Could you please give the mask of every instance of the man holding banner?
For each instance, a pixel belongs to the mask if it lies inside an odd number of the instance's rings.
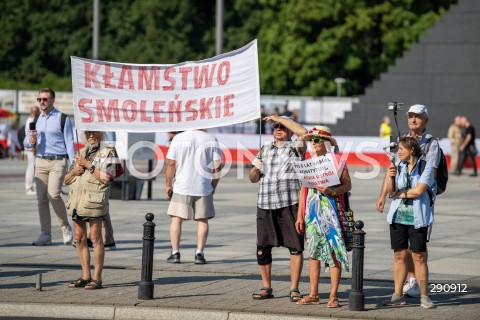
[[[272,248],[281,246],[289,249],[291,255],[290,260],[291,280],[290,301],[295,302],[301,298],[298,286],[303,264],[303,254],[304,246],[303,235],[297,234],[295,227],[298,208],[298,197],[301,185],[294,171],[293,162],[303,160],[305,156],[306,146],[301,137],[307,133],[306,128],[286,117],[270,116],[263,119],[267,121],[273,121],[273,133],[275,141],[262,147],[252,164],[249,176],[251,182],[255,183],[260,181],[257,206],[257,258],[263,285],[259,293],[253,293],[252,298],[256,300],[274,298],[273,291],[271,287]],[[297,141],[291,141],[293,134],[297,135]]]

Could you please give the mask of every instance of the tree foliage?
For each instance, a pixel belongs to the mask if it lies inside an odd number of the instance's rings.
[[[244,45],[253,39],[258,38],[261,89],[263,94],[309,95],[317,96],[334,95],[336,88],[333,78],[345,77],[344,94],[357,96],[427,31],[456,0],[317,0],[225,0],[224,31],[224,51],[229,51]],[[93,1],[57,0],[2,0],[0,4],[0,88],[36,88],[47,85],[60,90],[71,90],[70,69],[70,56],[92,57]],[[99,59],[135,63],[158,63],[167,64],[210,57],[215,54],[215,1],[197,0],[144,0],[140,1],[118,0],[101,0],[100,50]]]

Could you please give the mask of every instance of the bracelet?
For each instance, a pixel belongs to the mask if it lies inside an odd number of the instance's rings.
[[[332,196],[335,196],[336,194],[336,188],[331,188],[332,192]]]

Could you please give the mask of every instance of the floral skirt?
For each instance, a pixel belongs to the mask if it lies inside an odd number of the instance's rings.
[[[332,254],[334,253],[337,259],[341,264],[343,269],[348,272],[349,268],[348,256],[337,215],[337,208],[334,199],[317,193],[315,189],[306,189],[307,193],[305,204],[305,230],[306,238],[305,249],[310,257],[316,259],[320,260],[330,265],[331,267],[335,265]]]

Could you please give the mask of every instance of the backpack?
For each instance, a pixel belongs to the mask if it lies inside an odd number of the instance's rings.
[[[23,125],[23,126],[19,128],[17,132],[18,138],[19,143],[21,147],[21,150],[24,151],[24,146],[25,132],[25,125]]]
[[[436,193],[437,195],[441,194],[445,192],[448,181],[448,170],[446,158],[442,150],[439,145],[438,149],[439,149],[440,160],[436,173],[436,177],[437,189]],[[438,139],[432,137],[427,139],[424,155],[426,155],[427,154],[433,139],[437,140],[438,143]]]

